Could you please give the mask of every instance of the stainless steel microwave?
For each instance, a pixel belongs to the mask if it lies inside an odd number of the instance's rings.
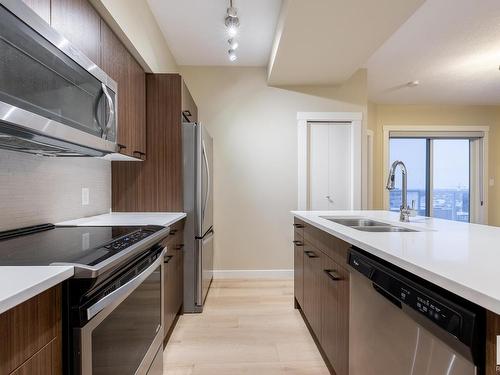
[[[49,156],[102,156],[118,151],[117,142],[117,84],[96,65],[20,0],[0,0],[0,148]]]

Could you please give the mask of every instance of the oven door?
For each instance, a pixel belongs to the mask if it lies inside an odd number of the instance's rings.
[[[75,362],[80,368],[80,373],[84,375],[139,374],[147,374],[162,343],[163,335],[163,296],[162,289],[164,273],[163,268],[163,258],[164,250],[153,263],[125,284],[87,308],[86,312],[90,321],[81,328],[75,328],[75,338],[78,342],[80,349],[80,359]]]

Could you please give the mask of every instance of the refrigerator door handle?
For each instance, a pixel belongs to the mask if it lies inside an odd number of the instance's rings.
[[[206,150],[206,148],[204,140],[202,140],[202,146],[203,158],[206,166],[207,174],[207,184],[205,200],[203,209],[202,214],[203,218],[204,218],[207,206],[208,206],[209,197],[211,193],[210,188],[210,169],[207,155]]]

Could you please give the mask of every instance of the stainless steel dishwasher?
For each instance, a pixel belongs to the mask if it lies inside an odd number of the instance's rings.
[[[484,339],[480,339],[484,332],[484,309],[383,261],[357,249],[350,249],[348,263],[355,270],[351,274],[350,330],[349,343],[349,375],[474,375],[483,373],[484,353]]]

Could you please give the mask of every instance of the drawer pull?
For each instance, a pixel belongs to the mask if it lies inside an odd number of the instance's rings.
[[[305,251],[304,253],[310,258],[319,258],[318,254],[317,256],[313,251]]]
[[[305,245],[300,241],[298,240],[294,240],[293,242],[296,246],[300,247]]]
[[[304,225],[302,224],[295,223],[292,225],[296,228],[304,228]]]
[[[343,279],[342,278],[335,270],[324,270],[324,271],[328,276],[328,277],[334,281],[338,281]]]

